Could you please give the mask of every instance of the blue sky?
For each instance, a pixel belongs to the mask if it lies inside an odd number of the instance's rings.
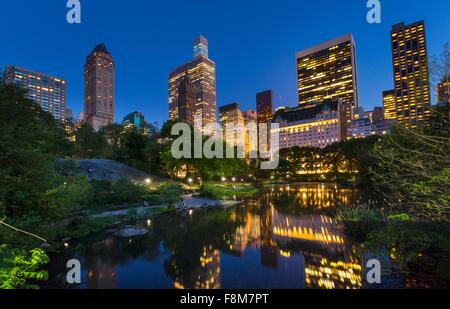
[[[450,41],[450,0],[382,0],[382,23],[377,25],[368,24],[366,20],[366,0],[227,0],[191,1],[183,0],[161,1],[130,0],[126,1],[82,0],[82,22],[79,26],[66,23],[66,0],[4,1],[0,4],[0,25],[2,32],[0,55],[0,66],[3,70],[5,64],[12,64],[58,76],[67,80],[67,105],[74,110],[74,116],[83,109],[83,67],[87,55],[97,43],[104,42],[114,57],[116,65],[115,98],[115,111],[116,121],[121,121],[126,114],[135,110],[142,111],[148,121],[162,123],[167,119],[168,73],[176,67],[192,58],[192,41],[199,33],[208,38],[210,58],[216,62],[217,76],[217,106],[239,101],[243,109],[255,109],[255,93],[268,89],[274,89],[276,106],[296,104],[296,85],[295,52],[352,31],[356,41],[360,105],[368,110],[381,104],[381,91],[393,88],[389,34],[392,25],[402,21],[409,23],[424,19],[426,24],[428,51],[430,55],[438,54],[443,44]]]

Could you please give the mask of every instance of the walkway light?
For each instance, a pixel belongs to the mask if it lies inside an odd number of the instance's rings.
[[[146,178],[145,181],[146,184],[151,184],[152,180],[150,178]]]
[[[224,178],[223,176],[221,179],[222,182],[225,182],[226,180],[225,176]]]

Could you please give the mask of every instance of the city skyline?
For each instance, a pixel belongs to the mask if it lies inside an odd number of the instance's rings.
[[[23,49],[15,53],[15,44],[11,44],[0,52],[0,65],[3,69],[6,64],[14,64],[32,70],[60,77],[67,80],[67,108],[73,109],[74,117],[83,110],[83,88],[82,64],[87,53],[100,42],[105,42],[117,62],[116,103],[115,118],[119,120],[132,111],[141,111],[150,122],[156,121],[161,125],[167,118],[167,74],[179,64],[189,60],[190,41],[201,33],[210,40],[210,53],[217,66],[217,107],[238,101],[243,109],[256,109],[255,94],[266,89],[274,89],[274,106],[296,106],[296,94],[295,52],[302,50],[347,33],[353,33],[357,46],[359,97],[360,105],[367,110],[382,105],[382,91],[393,88],[392,65],[389,36],[392,25],[404,21],[408,24],[424,19],[426,24],[428,52],[429,56],[438,54],[442,44],[449,39],[437,34],[446,29],[450,23],[437,16],[430,18],[437,12],[444,12],[448,3],[442,1],[437,10],[430,8],[426,11],[420,9],[419,1],[408,2],[412,8],[397,15],[395,8],[401,8],[403,3],[383,3],[382,25],[369,25],[365,19],[367,11],[364,5],[339,17],[348,19],[332,28],[324,19],[319,31],[299,33],[287,26],[300,23],[291,16],[285,19],[276,16],[280,8],[270,14],[271,5],[263,1],[260,7],[250,8],[264,15],[251,19],[256,22],[264,17],[282,23],[264,34],[265,24],[258,30],[250,27],[241,33],[235,30],[244,23],[242,13],[248,13],[249,7],[238,13],[237,24],[229,29],[219,29],[209,17],[205,23],[174,33],[173,27],[167,29],[172,38],[163,38],[153,31],[144,44],[136,38],[144,34],[140,30],[128,40],[119,34],[112,39],[112,34],[104,29],[109,22],[88,34],[85,30],[94,22],[90,16],[98,9],[95,4],[84,5],[82,25],[77,26],[65,24],[55,12],[65,9],[51,6],[45,16],[55,14],[56,18],[43,21],[44,24],[61,22],[63,31],[69,30],[73,44],[66,46],[60,43],[61,50],[40,47],[46,40],[36,43],[45,54],[41,59],[32,59],[30,50]],[[145,58],[129,59],[149,49],[153,51],[164,43],[163,59],[152,56]],[[283,11],[298,7],[304,8],[301,12],[312,10],[318,5],[288,2]],[[350,5],[346,4],[335,5],[329,2],[330,11],[334,8],[343,11]],[[127,21],[132,14],[128,7],[121,15]],[[118,7],[114,3],[106,11],[117,14]],[[153,71],[154,57],[163,64]],[[227,6],[219,15],[211,13],[220,19],[229,11]],[[68,56],[72,61],[59,61],[61,55]],[[137,60],[142,66],[140,71],[133,66]],[[309,17],[304,20],[312,26],[316,25]],[[140,28],[149,29],[142,22]],[[35,4],[31,4],[29,10],[33,11]],[[30,17],[27,8],[24,17]],[[12,5],[11,11],[20,9]],[[42,11],[36,7],[37,16]],[[142,50],[132,48],[141,45]],[[148,77],[140,79],[141,73]],[[255,33],[254,37],[249,35],[250,31]],[[19,27],[18,34],[24,30]],[[325,16],[333,12],[324,12]],[[244,61],[249,66],[243,67]],[[380,69],[373,73],[373,68]],[[261,48],[263,42],[266,49]],[[265,34],[266,40],[261,40]]]

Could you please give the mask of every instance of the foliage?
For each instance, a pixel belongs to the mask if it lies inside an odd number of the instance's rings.
[[[146,195],[146,199],[150,202],[161,205],[172,206],[178,202],[182,201],[181,195],[183,194],[183,189],[177,184],[166,182],[160,185],[157,190],[150,195]]]
[[[336,220],[344,225],[346,232],[352,237],[361,241],[367,238],[369,234],[381,225],[382,225],[385,220],[384,216],[378,209],[377,211],[372,203],[366,204],[359,202],[349,207],[342,207],[337,210],[336,216]]]
[[[242,184],[219,184],[205,183],[200,187],[200,192],[205,195],[213,198],[220,199],[233,196],[237,196],[250,195],[258,192],[260,190],[252,185]]]
[[[383,199],[384,203],[388,205],[393,212],[404,212],[417,219],[438,221],[443,220],[450,220],[450,175],[449,171],[450,161],[450,150],[449,137],[446,131],[437,130],[433,127],[406,128],[399,126],[373,149],[373,156],[377,159],[377,164],[371,171],[371,176],[374,192]]]
[[[29,288],[38,288],[37,285],[29,283],[31,281],[44,281],[48,279],[48,274],[45,270],[40,270],[41,267],[49,262],[49,259],[42,249],[33,249],[28,252],[18,249],[13,249],[5,245],[0,245],[0,289]]]
[[[357,183],[362,186],[367,186],[369,182],[367,175],[368,170],[374,163],[372,158],[369,154],[370,150],[380,137],[374,136],[364,139],[354,139],[333,144],[323,149],[304,147],[306,148],[296,147],[286,148],[280,150],[280,161],[279,166],[274,175],[277,179],[282,179],[292,181],[322,181],[326,180],[331,181],[350,181],[357,175]]]
[[[64,130],[58,127],[52,116],[41,109],[39,105],[25,98],[24,91],[11,85],[1,85],[0,90],[0,202],[6,215],[19,215],[31,210],[39,208],[42,194],[60,184],[64,181],[54,167],[54,157],[59,156],[64,157],[70,153],[71,147],[66,139]]]

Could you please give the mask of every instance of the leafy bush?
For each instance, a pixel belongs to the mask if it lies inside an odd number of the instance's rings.
[[[338,209],[336,216],[336,220],[344,225],[346,231],[350,236],[362,241],[366,239],[370,233],[382,225],[385,219],[382,213],[373,209],[368,205],[358,203],[352,206]]]
[[[31,250],[27,253],[26,251],[18,249],[13,249],[5,245],[0,245],[0,289],[29,288],[37,289],[38,286],[29,282],[30,281],[46,281],[48,278],[48,274],[45,270],[40,270],[40,267],[50,262],[49,259],[42,249],[35,249]]]
[[[181,201],[182,201],[181,195],[183,194],[183,190],[180,185],[166,182],[161,184],[155,192],[151,195],[147,195],[145,199],[150,202],[157,204],[165,205],[167,206],[171,206]]]

